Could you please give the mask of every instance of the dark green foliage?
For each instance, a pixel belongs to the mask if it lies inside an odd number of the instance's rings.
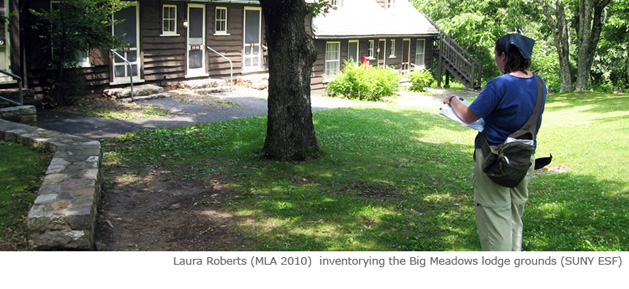
[[[435,80],[430,70],[424,69],[419,69],[414,71],[408,75],[409,81],[411,84],[410,91],[424,91],[426,87],[430,87]]]
[[[72,99],[84,94],[84,84],[79,80],[83,78],[79,63],[81,55],[89,52],[93,49],[102,49],[121,48],[122,44],[117,37],[111,34],[111,27],[116,23],[112,16],[116,12],[135,3],[130,1],[110,0],[75,0],[55,2],[53,9],[41,11],[31,10],[30,12],[37,17],[37,22],[33,28],[39,31],[40,37],[44,40],[41,48],[44,55],[50,55],[46,73],[43,77],[44,88],[52,106],[71,104]]]
[[[327,84],[326,89],[327,94],[331,96],[338,96],[353,99],[372,101],[379,101],[386,97],[394,95],[399,88],[399,83],[401,76],[394,70],[388,68],[374,67],[362,65],[358,65],[351,62],[345,61],[344,66],[344,70],[339,74],[335,80]]]

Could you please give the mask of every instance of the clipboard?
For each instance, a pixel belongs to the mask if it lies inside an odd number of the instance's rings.
[[[467,126],[480,132],[482,132],[483,131],[485,122],[482,118],[474,122],[469,124],[464,122],[460,119],[456,115],[449,104],[445,104],[444,106],[439,109],[439,113],[444,116],[456,122]],[[469,106],[471,103],[462,99],[463,98],[457,97],[464,105]]]

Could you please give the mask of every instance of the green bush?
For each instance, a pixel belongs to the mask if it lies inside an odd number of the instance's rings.
[[[388,96],[392,96],[399,88],[399,83],[401,76],[397,72],[392,69],[359,65],[345,61],[343,71],[339,74],[335,80],[327,84],[326,89],[327,94],[334,97],[345,97],[351,99],[356,99],[370,101],[379,101]]]
[[[410,91],[424,91],[426,87],[430,87],[435,80],[430,70],[426,69],[418,69],[411,72],[408,76],[409,80],[411,84]]]

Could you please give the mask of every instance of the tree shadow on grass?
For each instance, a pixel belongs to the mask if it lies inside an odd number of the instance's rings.
[[[314,117],[318,140],[324,153],[321,158],[299,163],[276,162],[261,158],[259,151],[263,144],[266,119],[261,117],[182,128],[144,132],[112,141],[112,158],[120,159],[124,165],[134,166],[147,161],[155,170],[165,165],[180,167],[195,178],[189,185],[206,185],[210,183],[220,186],[224,197],[217,200],[210,195],[195,202],[212,206],[234,220],[223,233],[239,237],[237,250],[411,250],[434,251],[479,250],[474,218],[473,193],[471,182],[473,132],[437,114],[419,112],[414,108],[392,110],[380,108],[344,108],[317,112]],[[562,200],[567,211],[584,200],[605,199],[596,205],[599,213],[610,212],[617,214],[617,223],[626,224],[627,217],[622,208],[626,205],[626,193],[583,197],[579,199],[561,198],[567,182],[581,183],[592,191],[602,192],[613,191],[616,184],[597,182],[593,177],[568,174],[564,180],[557,175],[535,177],[532,187],[532,204],[527,211],[525,242],[529,250],[555,250],[550,239],[557,229],[544,226],[544,206],[540,205],[536,196],[548,193],[547,203]],[[559,214],[552,221],[572,221],[576,216]],[[578,247],[587,242],[570,239],[565,243]],[[185,249],[204,248],[202,243],[214,241],[199,239],[198,247],[191,245]],[[626,241],[619,241],[617,246],[626,249]],[[182,226],[181,230],[198,230],[194,227]],[[235,247],[217,247],[221,250],[231,250]],[[607,222],[599,222],[596,227],[606,226]],[[572,228],[581,228],[587,225],[580,223]],[[541,180],[543,185],[534,185]],[[212,240],[221,240],[219,235]]]

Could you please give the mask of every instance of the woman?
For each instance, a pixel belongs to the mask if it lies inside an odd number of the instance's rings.
[[[510,34],[500,37],[496,42],[494,54],[497,67],[504,74],[489,81],[473,103],[466,107],[457,97],[451,96],[444,99],[444,103],[450,104],[456,115],[466,123],[471,123],[482,117],[485,121],[484,131],[489,145],[495,145],[503,143],[507,136],[520,129],[532,115],[536,104],[538,93],[538,85],[534,74],[529,70],[534,40],[518,34]],[[476,209],[476,223],[483,250],[500,251],[520,251],[522,242],[522,231],[523,227],[522,218],[525,205],[528,199],[528,184],[531,178],[534,167],[534,156],[526,178],[515,188],[504,187],[493,182],[482,170],[483,155],[479,133],[475,141],[475,151],[473,175]],[[541,122],[542,106],[535,133],[535,138]],[[545,84],[542,80],[544,103],[546,99],[546,89]]]

